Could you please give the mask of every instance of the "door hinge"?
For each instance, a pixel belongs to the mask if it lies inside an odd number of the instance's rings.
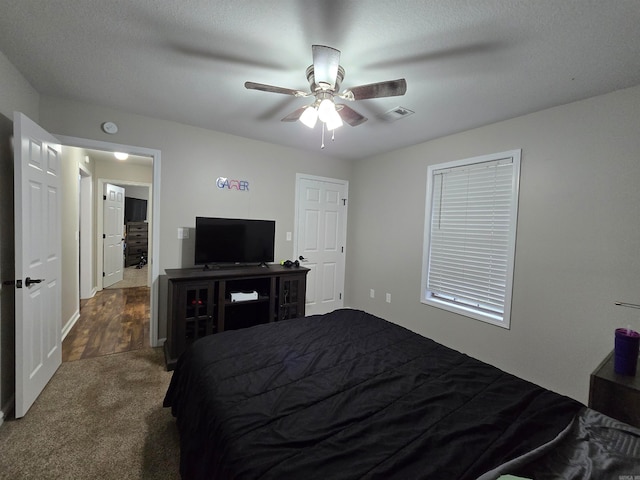
[[[341,253],[344,253],[344,246],[342,246],[341,249]]]
[[[103,234],[103,239],[106,239],[106,234]]]
[[[342,300],[342,293],[339,293],[339,299]]]
[[[106,275],[104,271],[102,273],[103,278],[104,277],[106,276]]]
[[[103,200],[106,200],[107,198],[107,196],[105,195],[103,195]]]
[[[348,199],[344,198],[342,199],[343,205],[344,206],[346,206],[347,200]]]

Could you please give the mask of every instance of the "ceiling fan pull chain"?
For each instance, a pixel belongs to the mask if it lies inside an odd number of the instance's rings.
[[[325,131],[325,125],[326,124],[322,123],[322,128],[321,145],[321,149],[324,149],[325,147],[324,141]]]
[[[332,143],[335,139],[335,128],[332,132],[332,139],[331,137]]]

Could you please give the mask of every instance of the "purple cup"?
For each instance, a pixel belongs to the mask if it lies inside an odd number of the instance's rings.
[[[614,370],[616,373],[624,375],[634,376],[636,373],[640,343],[640,333],[626,328],[619,328],[615,330]]]

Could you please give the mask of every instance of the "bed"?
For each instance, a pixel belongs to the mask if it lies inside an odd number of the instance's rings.
[[[380,318],[358,310],[343,309],[324,315],[283,321],[214,335],[198,340],[180,357],[163,403],[172,409],[180,435],[180,473],[184,479],[478,479],[490,479],[509,473],[538,478],[558,478],[559,472],[571,472],[573,478],[592,478],[593,469],[605,468],[608,473],[640,475],[640,431],[614,422],[571,399],[537,386]],[[575,464],[590,459],[589,428],[601,434],[603,467],[591,464],[587,477]],[[603,429],[614,433],[617,452],[614,464],[609,459],[611,436],[602,435]]]

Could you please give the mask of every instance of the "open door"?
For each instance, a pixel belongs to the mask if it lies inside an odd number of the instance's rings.
[[[15,418],[23,417],[61,364],[61,296],[60,281],[61,273],[60,190],[61,146],[59,141],[23,114],[14,112],[14,162],[16,309],[16,377]]]
[[[115,283],[123,280],[124,256],[123,244],[124,242],[124,220],[125,188],[106,183],[104,187],[104,209],[103,220],[104,224],[103,231],[104,235],[103,250],[103,288],[109,287]]]

